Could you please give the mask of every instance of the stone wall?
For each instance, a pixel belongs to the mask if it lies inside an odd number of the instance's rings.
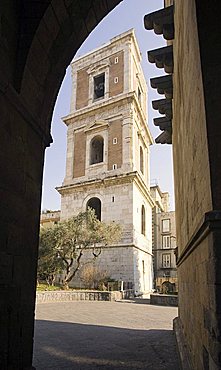
[[[212,292],[210,287],[207,282],[208,274],[207,270],[209,255],[208,239],[205,239],[193,252],[188,259],[188,271],[185,262],[179,266],[178,274],[179,280],[179,317],[184,330],[186,339],[193,364],[196,369],[204,368],[203,359],[203,349],[208,350],[209,344],[209,337],[205,326],[209,311],[212,308],[210,304],[210,295]],[[194,337],[192,333],[194,327]]]
[[[110,62],[109,81],[109,96],[111,97],[121,93],[124,91],[124,53],[122,50],[122,52],[114,54],[114,55],[110,57]],[[116,58],[118,59],[117,64],[116,62]]]
[[[94,301],[114,301],[119,300],[123,298],[123,292],[117,291],[82,291],[84,290],[77,291],[73,291],[69,290],[71,291],[59,291],[37,292],[36,295],[36,302],[37,304],[42,303],[57,302],[74,301],[83,301],[87,300]]]
[[[134,183],[133,186],[133,214],[134,236],[134,240],[135,244],[144,250],[148,251],[148,253],[152,253],[152,222],[151,224],[152,212],[151,205],[147,197],[140,190],[140,186],[139,188],[138,184]],[[145,234],[144,236],[141,232],[142,218],[142,205],[144,206],[145,210]]]
[[[52,114],[59,89],[67,68],[75,53],[87,36],[106,14],[120,2],[115,0],[107,2],[101,1],[94,1],[77,3],[73,0],[66,2],[59,2],[51,1],[37,2],[32,0],[19,2],[7,1],[1,3],[0,62],[0,135],[1,153],[0,158],[1,186],[0,190],[1,204],[0,227],[0,295],[1,299],[0,310],[0,369],[31,369],[33,342],[37,254],[41,197],[42,177],[45,147],[51,144],[50,127]]]
[[[147,253],[146,251],[135,247],[126,243],[126,238],[123,239],[126,245],[124,246],[119,245],[113,246],[103,247],[100,255],[94,261],[92,251],[94,250],[89,250],[85,251],[81,261],[82,268],[77,273],[70,283],[70,287],[77,288],[85,288],[85,285],[82,279],[83,274],[85,269],[93,267],[97,268],[99,272],[101,272],[104,277],[108,277],[117,281],[122,281],[132,286],[136,293],[149,293],[152,289],[153,274],[152,273],[152,255]],[[62,274],[58,276],[57,282],[61,283],[63,278]]]
[[[102,202],[101,215],[102,221],[107,222],[115,221],[116,222],[123,222],[125,227],[125,231],[129,232],[131,230],[129,237],[132,242],[133,221],[133,217],[132,213],[133,211],[130,206],[132,202],[133,194],[133,187],[129,180],[126,182],[117,181],[114,177],[112,181],[106,181],[102,180],[90,182],[83,184],[81,184],[71,191],[64,192],[61,202],[61,218],[66,219],[86,209],[86,205],[88,200],[93,197],[98,197]],[[120,203],[123,207],[119,208]]]
[[[12,87],[8,86],[7,91],[2,92],[0,82],[0,119],[1,123],[0,132],[1,157],[0,161],[1,183],[0,193],[1,201],[0,230],[0,294],[1,298],[0,309],[0,369],[17,369],[30,365],[32,361],[33,324],[34,316],[38,237],[40,213],[41,189],[44,155],[42,138],[31,126],[28,113],[20,113],[20,101]],[[14,95],[13,105],[9,104]]]
[[[113,168],[114,163],[118,166],[115,168],[121,168],[122,164],[122,120],[116,120],[112,122],[111,122],[109,126],[108,141],[108,170],[112,170]],[[116,143],[113,141],[115,139]]]
[[[86,146],[86,138],[84,130],[79,132],[75,133],[74,148],[74,163],[72,163],[73,169],[73,177],[76,178],[80,177],[85,175],[85,166]]]
[[[156,305],[169,306],[178,306],[178,296],[166,294],[150,294],[150,304]]]
[[[89,93],[89,77],[87,71],[87,69],[82,69],[77,72],[77,85],[76,104],[76,109],[80,109],[88,105]]]
[[[217,33],[214,29],[214,16],[217,11],[213,8],[212,14],[208,13],[211,5],[207,2],[199,5],[197,1],[191,0],[187,2],[176,0],[175,5],[175,22],[173,95],[173,149],[175,184],[177,234],[178,255],[179,307],[179,327],[182,331],[184,340],[194,369],[220,369],[221,363],[220,354],[221,350],[220,337],[220,311],[219,307],[220,297],[220,234],[220,212],[212,209],[219,204],[212,203],[220,192],[216,189],[214,193],[211,185],[220,181],[220,173],[214,173],[212,178],[211,166],[214,165],[213,158],[208,154],[211,149],[211,143],[209,143],[208,128],[215,139],[217,133],[215,127],[211,127],[211,123],[208,117],[208,104],[215,99],[216,91],[212,92],[207,102],[205,100],[205,92],[212,84],[213,78],[209,77],[209,84],[205,85],[205,78],[202,66],[202,55],[203,45],[199,43],[199,30],[207,39],[207,32],[212,44]],[[205,17],[205,24],[201,25],[201,19],[196,17],[196,5],[203,10],[200,17]],[[211,67],[211,60],[216,59],[210,52],[207,56],[207,62]],[[212,17],[206,23],[207,13]],[[216,127],[220,127],[217,120]],[[218,43],[220,48],[220,38]]]
[[[189,0],[188,2],[176,1],[175,22],[174,59],[174,71],[173,80],[174,88],[173,111],[173,151],[175,182],[176,214],[177,230],[179,230],[177,237],[177,244],[179,247],[179,254],[184,249],[201,222],[204,214],[212,208],[210,185],[210,171],[209,166],[205,111],[203,90],[199,48],[195,4],[195,0]]]
[[[91,264],[96,267],[107,276],[118,281],[133,282],[134,280],[133,259],[133,255],[134,251],[132,246],[124,246],[116,245],[118,246],[103,247],[100,255],[94,261],[93,257],[92,250],[85,251],[83,256],[81,260],[82,270],[84,270],[84,265],[86,269],[89,261],[89,268]],[[74,279],[71,281],[70,286],[84,288],[85,286],[81,279],[81,268],[77,273]]]
[[[113,179],[108,186],[108,182],[104,180],[87,184],[81,184],[70,191],[64,191],[61,204],[62,208],[62,218],[65,219],[77,214],[79,212],[86,209],[87,201],[92,197],[98,197],[101,201],[101,219],[105,222],[112,222],[113,220],[121,224],[123,228],[122,238],[116,247],[104,248],[98,261],[101,265],[102,269],[107,270],[108,267],[112,278],[125,281],[134,281],[136,286],[136,291],[150,291],[152,288],[152,283],[153,279],[152,272],[151,221],[151,206],[139,189],[138,185],[130,183],[130,180],[127,176],[128,183],[119,181],[118,184],[117,179]],[[146,221],[146,235],[141,235],[141,208],[143,204],[145,205]],[[143,268],[142,263],[144,263],[145,277],[145,285],[144,287]],[[134,267],[136,267],[137,275],[134,277]],[[139,281],[143,282],[140,285]]]

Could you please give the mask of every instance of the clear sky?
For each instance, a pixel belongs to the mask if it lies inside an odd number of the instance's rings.
[[[75,56],[81,56],[107,42],[113,37],[134,27],[136,36],[142,55],[142,65],[148,87],[148,124],[154,139],[162,132],[153,125],[153,118],[158,116],[158,112],[152,109],[152,100],[163,98],[163,96],[158,94],[150,86],[149,79],[164,74],[164,70],[156,68],[155,64],[150,64],[147,60],[147,51],[160,47],[165,46],[165,41],[162,35],[157,35],[152,31],[148,31],[144,29],[143,20],[144,15],[163,7],[163,0],[123,0],[116,8],[103,19],[85,41]],[[66,151],[66,135],[67,129],[61,118],[68,114],[70,110],[71,88],[71,83],[70,66],[67,70],[60,90],[57,99],[52,120],[52,129],[53,143],[46,151],[44,173],[42,201],[42,209],[49,209],[53,210],[60,209],[60,195],[54,188],[61,185],[64,178],[65,171]],[[173,180],[172,157],[172,145],[167,145],[155,144],[151,146],[151,180],[157,180],[162,191],[168,191],[170,194],[170,208],[174,210]]]

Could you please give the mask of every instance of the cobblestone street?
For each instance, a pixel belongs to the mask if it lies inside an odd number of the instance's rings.
[[[55,369],[92,370],[98,369],[107,370],[127,370],[134,369],[175,370],[179,368],[174,335],[172,331],[172,319],[177,316],[177,308],[154,306],[147,304],[142,304],[142,300],[135,302],[104,302],[84,301],[49,303],[37,304],[36,311],[34,365],[37,370]]]

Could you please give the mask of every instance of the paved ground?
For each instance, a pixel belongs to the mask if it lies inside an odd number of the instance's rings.
[[[70,369],[77,370],[129,370],[142,369],[165,370],[179,370],[174,336],[172,330],[172,319],[177,316],[177,309],[173,307],[164,307],[128,302],[109,302],[77,301],[75,302],[43,303],[37,306],[36,318],[34,364],[37,370],[51,369],[56,370]]]

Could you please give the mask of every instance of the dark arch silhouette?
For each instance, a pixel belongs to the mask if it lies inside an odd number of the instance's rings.
[[[2,273],[9,276],[1,292],[1,306],[3,319],[0,332],[4,334],[0,340],[0,369],[19,368],[31,368],[33,339],[35,302],[36,276],[38,249],[39,215],[40,211],[42,178],[45,148],[52,142],[50,131],[52,114],[59,89],[64,77],[66,70],[79,47],[95,27],[121,0],[87,0],[77,1],[73,0],[63,1],[52,0],[38,1],[22,1],[4,1],[1,7],[2,27],[1,31],[0,86],[0,116],[5,125],[0,125],[1,146],[4,159],[1,160],[2,177],[1,186],[1,206],[2,212],[0,216],[1,235],[0,250],[0,265]]]
[[[1,102],[0,106],[1,174],[1,206],[0,223],[1,229],[0,250],[1,254],[0,265],[2,276],[6,277],[1,288],[1,302],[2,316],[0,350],[0,368],[31,368],[34,320],[37,255],[42,176],[45,147],[51,143],[50,126],[52,114],[56,98],[67,67],[83,41],[104,16],[106,16],[121,0],[65,0],[25,1],[2,1],[1,12],[2,20],[1,25],[0,92]],[[213,8],[206,0],[176,1],[175,28],[182,30],[175,36],[174,50],[175,72],[173,135],[174,173],[176,184],[176,204],[179,214],[177,221],[179,239],[184,235],[186,239],[180,243],[177,262],[181,277],[180,294],[185,296],[179,303],[182,321],[176,321],[187,340],[191,343],[199,343],[197,348],[191,352],[199,354],[192,357],[196,366],[208,368],[210,359],[220,368],[220,317],[216,310],[221,298],[219,274],[220,268],[221,199],[220,130],[221,106],[219,96],[221,79],[220,26],[221,3],[217,1]],[[204,249],[206,244],[212,259],[205,258],[203,279],[195,279],[195,270],[202,274],[199,248]],[[151,17],[151,25],[158,33],[161,28]],[[210,317],[214,318],[212,332],[205,319],[211,322]],[[202,326],[205,330],[205,341],[201,341]],[[200,292],[206,292],[205,299],[201,301]],[[162,22],[162,32],[169,33]],[[209,194],[207,204],[204,199],[205,194]],[[188,232],[183,232],[182,226],[188,227]],[[190,326],[189,304],[192,311]],[[191,288],[195,292],[194,297],[190,295]],[[192,206],[190,194],[195,201]],[[204,182],[204,192],[201,187]],[[190,155],[191,163],[187,160]]]
[[[102,136],[98,135],[99,136],[95,136],[91,141],[90,146],[90,165],[103,162],[103,155],[104,141]]]
[[[93,197],[89,199],[87,203],[86,209],[91,208],[95,210],[95,213],[99,221],[101,221],[101,203],[100,199],[96,197]]]

